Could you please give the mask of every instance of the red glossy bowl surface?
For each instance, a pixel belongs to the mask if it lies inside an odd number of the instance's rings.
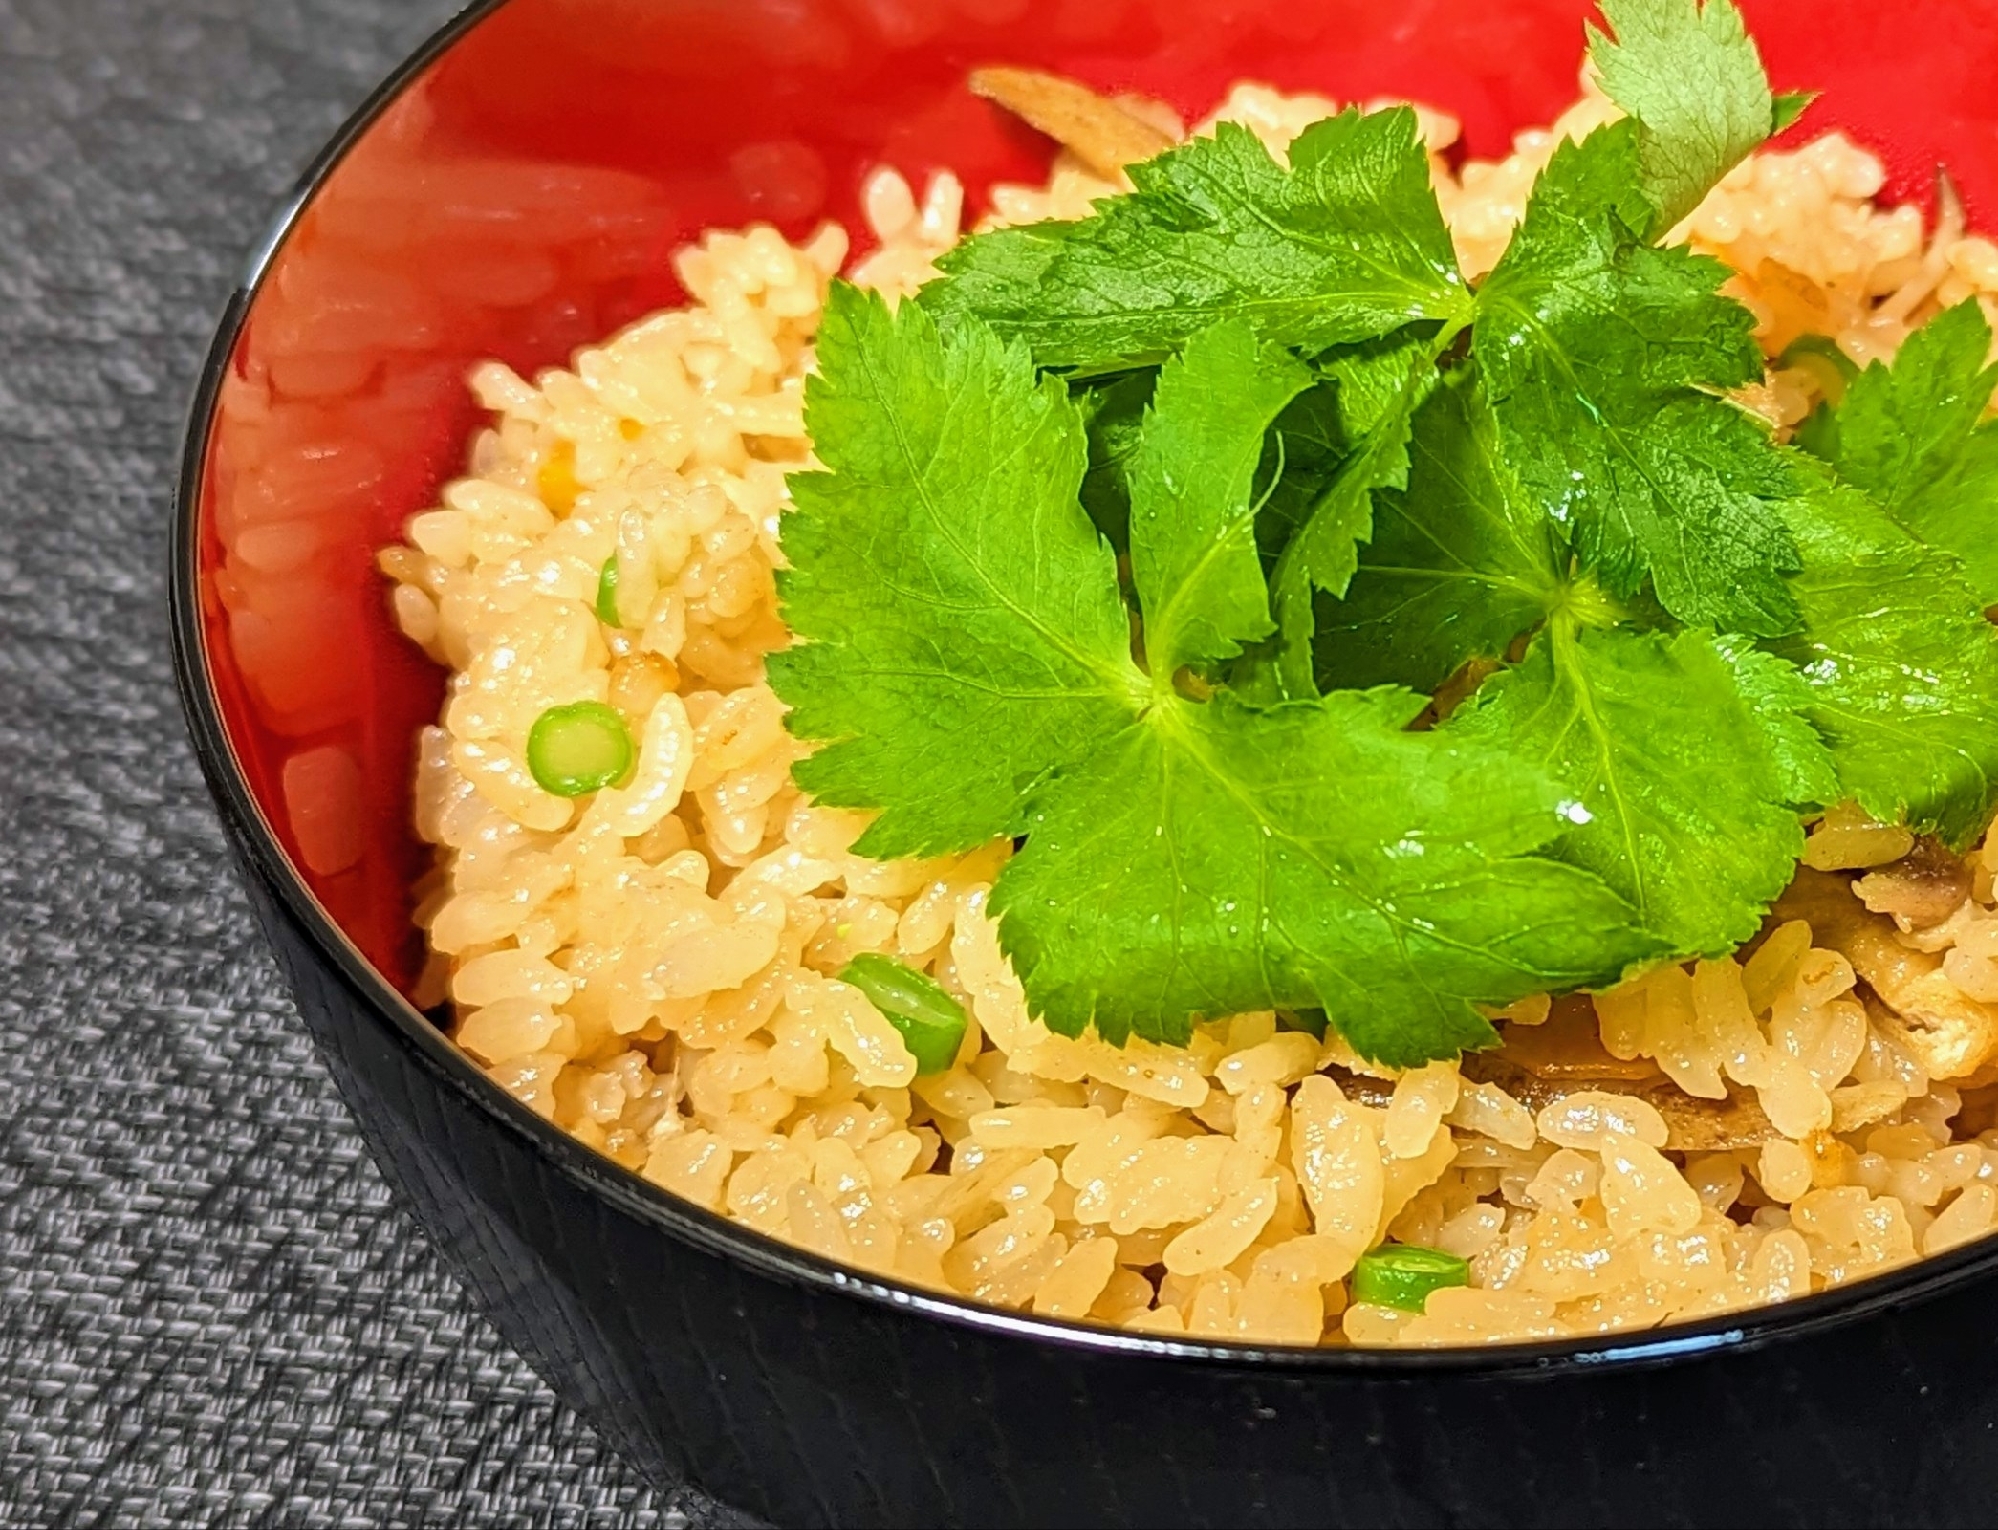
[[[1231,81],[1248,76],[1349,101],[1406,95],[1458,114],[1471,155],[1502,155],[1514,130],[1548,120],[1576,95],[1586,0],[685,0],[512,0],[490,9],[356,137],[288,231],[257,291],[221,387],[199,488],[201,617],[221,715],[253,795],[309,887],[367,958],[407,992],[418,964],[407,891],[425,862],[408,824],[413,732],[436,713],[442,679],[395,631],[374,557],[461,463],[476,417],[462,383],[469,364],[494,355],[525,371],[564,361],[575,347],[680,296],[669,256],[703,229],[765,220],[796,236],[828,217],[857,228],[857,191],[868,168],[886,162],[915,178],[947,166],[964,178],[974,213],[994,181],[1038,177],[1048,146],[963,90],[966,69],[988,61],[1040,65],[1204,115]],[[1809,130],[1840,127],[1888,159],[1890,197],[1922,199],[1945,163],[1983,227],[1998,214],[1998,0],[1744,0],[1777,86],[1823,90]]]

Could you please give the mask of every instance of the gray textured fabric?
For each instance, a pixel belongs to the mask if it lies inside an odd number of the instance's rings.
[[[451,6],[448,0],[0,0],[0,1522],[369,1524],[441,1519],[551,1525],[720,1523],[697,1499],[665,1501],[603,1447],[494,1336],[388,1198],[298,1026],[240,892],[183,734],[167,661],[162,585],[165,523],[184,403],[228,281],[297,172],[344,114]]]

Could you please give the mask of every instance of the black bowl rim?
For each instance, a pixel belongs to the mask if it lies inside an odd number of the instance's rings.
[[[200,595],[200,500],[221,388],[254,301],[315,195],[381,115],[459,40],[510,0],[472,0],[392,72],[340,127],[298,181],[240,275],[217,327],[191,402],[173,507],[167,603],[176,680],[197,758],[245,865],[345,987],[437,1084],[470,1100],[497,1129],[517,1137],[575,1188],[680,1241],[787,1284],[1079,1354],[1252,1368],[1276,1376],[1361,1376],[1414,1380],[1443,1373],[1485,1379],[1569,1376],[1658,1366],[1718,1352],[1759,1348],[1936,1298],[1998,1269],[1998,1234],[1847,1286],[1777,1304],[1664,1327],[1553,1341],[1428,1350],[1313,1348],[1139,1334],[994,1308],[844,1267],[676,1198],[575,1140],[492,1083],[362,955],[306,886],[251,792],[212,685]]]

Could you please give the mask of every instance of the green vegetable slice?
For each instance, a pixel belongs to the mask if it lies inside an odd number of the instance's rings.
[[[533,778],[543,790],[565,798],[581,797],[618,783],[633,766],[634,745],[622,716],[608,705],[587,701],[548,708],[538,717],[530,732],[526,759]]]
[[[945,1072],[954,1064],[968,1029],[967,1015],[961,1005],[931,977],[880,953],[863,953],[853,958],[838,974],[839,980],[858,988],[900,1034],[917,1063],[919,1076]]]
[[[602,565],[595,600],[595,612],[604,624],[615,628],[622,625],[617,602],[619,579],[618,558],[614,555]]]
[[[1439,1250],[1411,1245],[1384,1245],[1360,1255],[1352,1276],[1351,1295],[1353,1301],[1418,1313],[1422,1312],[1430,1295],[1440,1289],[1469,1285],[1469,1265],[1465,1259]]]
[[[1778,358],[1775,364],[1777,370],[1802,368],[1810,371],[1828,398],[1835,404],[1859,374],[1860,369],[1831,336],[1805,334],[1793,341]]]

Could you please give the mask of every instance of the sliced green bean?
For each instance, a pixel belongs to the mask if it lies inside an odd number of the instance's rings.
[[[917,1062],[919,1075],[929,1075],[947,1071],[954,1063],[968,1029],[964,1008],[930,977],[879,953],[864,953],[852,959],[839,974],[839,980],[858,988],[897,1030]]]
[[[595,605],[596,613],[604,624],[614,627],[622,626],[617,601],[619,582],[618,558],[614,555],[602,565]]]
[[[547,708],[534,723],[528,742],[527,764],[538,786],[555,795],[574,799],[620,782],[632,768],[635,751],[629,731],[621,715],[603,703],[589,701]]]
[[[1469,1284],[1469,1265],[1464,1259],[1436,1249],[1405,1245],[1385,1245],[1362,1254],[1354,1270],[1352,1281],[1352,1300],[1417,1313],[1423,1311],[1429,1296],[1436,1290]]]

